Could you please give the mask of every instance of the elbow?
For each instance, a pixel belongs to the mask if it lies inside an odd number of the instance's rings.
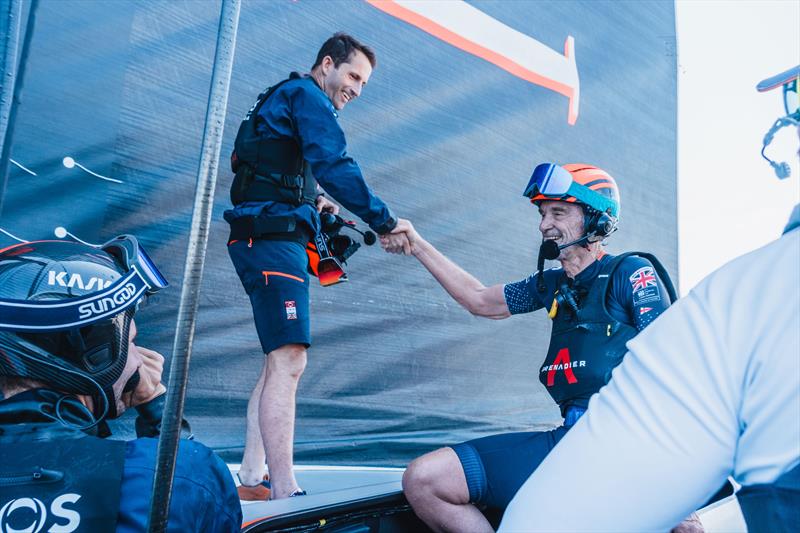
[[[477,317],[486,318],[496,318],[490,307],[480,300],[478,299],[467,301],[468,302],[463,302],[462,305],[470,314]]]
[[[497,310],[488,297],[486,288],[482,287],[479,289],[472,291],[458,302],[471,314],[477,317],[494,319],[503,317],[497,317]]]
[[[468,307],[467,309],[472,316],[484,318],[488,316],[483,312],[483,310],[476,308],[470,308]]]
[[[472,297],[463,297],[459,298],[456,298],[456,300],[464,309],[468,311],[471,315],[480,317],[484,316],[484,311],[480,302],[478,298]]]
[[[509,317],[510,313],[507,308],[502,308],[494,303],[480,300],[467,307],[466,305],[468,311],[474,316],[494,320],[501,320]]]
[[[499,320],[507,318],[509,315],[507,314],[497,313],[487,309],[468,309],[471,314],[476,317],[484,318],[492,320]]]

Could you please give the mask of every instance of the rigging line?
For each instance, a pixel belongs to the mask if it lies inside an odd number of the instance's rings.
[[[38,175],[33,171],[24,166],[18,162],[12,159],[9,159],[9,162],[13,164],[24,171],[34,176]]]
[[[117,179],[104,176],[94,172],[84,166],[76,161],[70,156],[65,156],[62,161],[63,166],[70,169],[76,167],[76,166],[84,171],[89,174],[100,179],[119,184],[123,184],[123,181]]]
[[[59,226],[54,229],[54,234],[57,238],[62,239],[68,236],[81,243],[92,247],[99,248],[100,245],[90,243],[83,240],[78,237],[70,232],[63,226]]]
[[[29,241],[22,239],[14,235],[2,228],[0,228],[0,232],[19,242],[23,243],[27,243],[31,241]]]

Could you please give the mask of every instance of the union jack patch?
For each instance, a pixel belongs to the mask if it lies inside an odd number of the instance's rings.
[[[295,301],[285,301],[285,306],[286,316],[287,320],[297,320],[297,311]]]
[[[634,292],[647,287],[653,287],[657,286],[656,282],[656,278],[654,274],[653,267],[649,266],[646,266],[639,269],[632,274],[629,279],[631,283]]]

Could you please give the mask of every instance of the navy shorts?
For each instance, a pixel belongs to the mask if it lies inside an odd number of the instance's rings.
[[[512,433],[495,435],[472,440],[452,446],[459,458],[464,470],[469,490],[470,502],[482,509],[503,512],[517,491],[566,433],[570,429],[564,425],[549,431]]]
[[[309,348],[311,341],[309,307],[309,275],[307,271],[308,258],[304,246],[296,242],[267,240],[235,241],[228,246],[228,251],[244,288],[250,299],[259,340],[265,354],[287,344],[302,344]]]

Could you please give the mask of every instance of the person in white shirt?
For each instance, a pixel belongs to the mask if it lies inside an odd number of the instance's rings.
[[[516,493],[505,514],[499,531],[640,531],[667,530],[710,496],[730,474],[742,487],[737,496],[750,532],[800,530],[800,204],[794,210],[782,237],[762,248],[738,258],[714,272],[628,344],[629,352],[613,373],[610,383],[590,400],[587,411]],[[788,126],[800,127],[800,113],[797,106],[799,66],[759,83],[760,92],[782,86],[786,115],[777,120],[764,140],[765,148],[778,128]],[[769,161],[779,178],[788,177],[787,165]]]

